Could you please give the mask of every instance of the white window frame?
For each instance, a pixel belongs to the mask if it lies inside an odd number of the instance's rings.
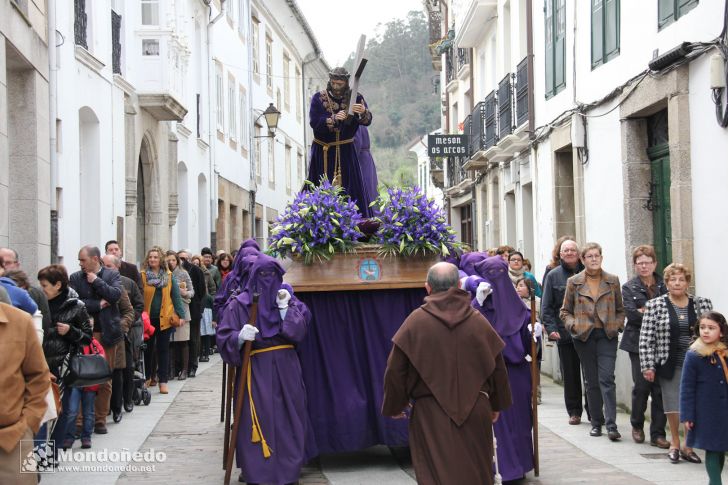
[[[238,91],[239,98],[240,118],[240,141],[242,149],[247,150],[247,146],[246,143],[248,139],[248,127],[247,104],[247,95],[244,87],[240,84]]]
[[[252,36],[253,62],[253,73],[257,76],[261,75],[260,74],[259,42],[260,26],[260,22],[254,15],[252,18],[252,29],[253,27]]]
[[[140,6],[141,22],[143,26],[156,26],[160,25],[160,4],[159,0],[141,0]],[[156,23],[144,23],[144,13],[145,7],[151,8],[150,13],[153,21],[156,15]]]
[[[236,93],[237,83],[234,77],[230,76],[228,78],[228,116],[229,120],[228,127],[228,136],[233,142],[237,141],[237,114]]]
[[[301,82],[301,71],[297,64],[295,71],[295,97],[296,103],[295,107],[296,111],[296,118],[299,123],[302,119],[302,107],[301,88],[300,90]]]
[[[285,176],[286,190],[289,195],[291,193],[292,185],[292,175],[291,170],[292,172],[291,162],[292,154],[291,152],[292,148],[288,141],[286,141],[285,148]]]
[[[270,95],[272,92],[272,88],[273,54],[273,41],[272,37],[266,34],[266,87]]]
[[[284,52],[283,57],[283,99],[284,107],[285,111],[290,112],[291,105],[290,100],[291,97],[290,94],[291,85],[289,75],[290,77],[290,64],[291,62],[288,53]]]
[[[224,133],[224,96],[223,73],[222,65],[216,62],[216,105],[217,111],[216,116],[217,130],[222,133]]]

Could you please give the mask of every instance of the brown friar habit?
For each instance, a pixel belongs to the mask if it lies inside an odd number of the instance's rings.
[[[469,292],[454,288],[426,297],[424,305],[410,314],[393,338],[394,346],[389,357],[384,379],[383,416],[395,416],[402,412],[410,400],[414,402],[409,424],[409,439],[414,469],[419,484],[434,485],[493,484],[493,445],[491,411],[501,411],[512,403],[506,368],[501,353],[504,343],[485,318],[471,307]]]

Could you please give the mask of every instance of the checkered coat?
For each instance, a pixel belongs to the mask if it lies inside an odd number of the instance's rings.
[[[667,294],[661,296],[648,301],[645,306],[639,342],[640,365],[642,372],[649,370],[655,370],[657,365],[666,365],[669,356],[670,342],[670,321],[669,308],[670,302]],[[698,316],[705,312],[712,310],[713,306],[709,299],[697,296],[690,296],[694,301],[695,309]]]

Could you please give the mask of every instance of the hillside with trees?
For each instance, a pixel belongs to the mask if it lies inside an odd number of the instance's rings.
[[[374,117],[370,130],[372,151],[377,167],[380,184],[397,185],[414,185],[417,177],[416,158],[406,148],[414,139],[436,129],[440,123],[439,98],[432,83],[437,74],[432,69],[428,46],[428,30],[425,15],[418,11],[411,11],[405,19],[396,19],[378,27],[378,36],[368,39],[365,52],[368,63],[361,79],[359,90],[365,97]],[[354,57],[353,52],[345,65],[351,71]]]

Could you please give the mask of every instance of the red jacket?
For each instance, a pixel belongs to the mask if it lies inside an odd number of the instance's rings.
[[[151,323],[150,317],[147,312],[142,312],[143,330],[143,335],[144,341],[149,340],[154,333],[156,329]]]

